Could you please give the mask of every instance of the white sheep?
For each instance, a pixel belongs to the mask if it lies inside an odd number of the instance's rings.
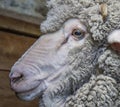
[[[11,85],[12,89],[16,92],[18,97],[24,100],[28,101],[38,97],[40,98],[40,103],[39,107],[119,107],[120,105],[120,42],[120,4],[119,0],[61,0],[48,0],[47,5],[49,9],[46,20],[41,24],[41,31],[45,34],[18,60],[12,68],[10,73]]]

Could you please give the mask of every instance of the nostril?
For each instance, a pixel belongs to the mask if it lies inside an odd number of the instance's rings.
[[[23,74],[22,74],[15,72],[13,73],[12,73],[9,75],[11,80],[11,82],[15,83],[15,82],[19,81],[23,78]]]
[[[22,80],[23,76],[22,75],[19,77],[15,77],[10,80],[14,83],[18,81]]]

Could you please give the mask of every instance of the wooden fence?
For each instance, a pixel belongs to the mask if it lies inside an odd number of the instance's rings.
[[[9,77],[8,77],[11,67],[20,56],[34,43],[41,33],[40,34],[39,26],[41,22],[43,19],[43,17],[35,17],[19,14],[12,11],[0,9],[0,107],[37,107],[38,105],[38,100],[35,100],[31,102],[27,102],[21,101],[18,99],[16,97],[14,93],[10,88]]]

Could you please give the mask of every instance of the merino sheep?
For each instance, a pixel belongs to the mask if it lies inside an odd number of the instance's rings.
[[[40,98],[40,103],[39,107],[120,107],[120,4],[119,0],[48,0],[47,5],[49,9],[46,20],[41,24],[41,30],[45,35],[39,38],[37,42],[15,63],[11,70],[10,76],[12,89],[16,92],[18,97],[24,100],[28,101],[38,97]]]

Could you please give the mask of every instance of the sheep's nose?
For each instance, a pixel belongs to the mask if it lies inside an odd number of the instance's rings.
[[[22,65],[16,65],[11,68],[11,73],[10,71],[9,77],[12,85],[13,84],[19,82],[21,79],[22,81],[25,76],[25,72],[24,69]],[[21,70],[21,68],[22,68],[22,69]]]
[[[9,75],[9,77],[11,81],[11,83],[15,83],[19,81],[23,78],[23,74],[22,74],[18,72],[11,72]]]

